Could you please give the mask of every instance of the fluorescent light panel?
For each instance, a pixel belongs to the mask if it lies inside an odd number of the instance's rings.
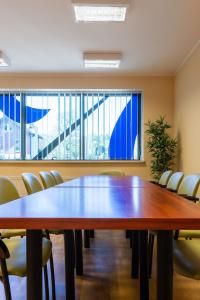
[[[7,56],[1,51],[0,52],[0,67],[8,67],[10,63],[10,62]]]
[[[77,21],[93,22],[97,21],[110,21],[121,22],[125,21],[126,13],[128,4],[128,0],[111,0],[110,4],[109,1],[97,0],[98,1],[92,0],[72,0],[72,3],[74,8],[76,20]]]
[[[85,68],[91,68],[95,69],[100,68],[104,69],[107,68],[119,68],[120,63],[121,59],[121,53],[84,53],[84,64]]]

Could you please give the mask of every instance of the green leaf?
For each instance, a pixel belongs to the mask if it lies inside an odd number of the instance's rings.
[[[151,173],[154,179],[158,180],[163,172],[173,166],[173,161],[175,157],[177,144],[177,140],[170,137],[167,131],[172,126],[166,122],[164,116],[160,116],[157,120],[153,121],[149,120],[145,125],[147,128],[145,132],[148,137],[147,141],[146,146],[152,158],[150,167],[151,169]]]

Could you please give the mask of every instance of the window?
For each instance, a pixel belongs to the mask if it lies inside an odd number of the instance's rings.
[[[31,160],[141,160],[141,93],[116,91],[102,92],[93,91],[41,92],[0,92],[0,159]]]

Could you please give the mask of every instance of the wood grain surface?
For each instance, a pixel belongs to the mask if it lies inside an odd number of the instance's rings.
[[[120,179],[114,179],[108,176],[103,180],[107,182],[107,187],[101,187],[96,176],[92,176],[88,179],[92,182],[94,177],[93,187],[88,187],[88,182],[85,186],[79,186],[67,188],[51,188],[16,200],[0,206],[0,228],[16,228],[39,229],[45,228],[58,229],[87,229],[91,228],[98,229],[191,229],[200,229],[200,208],[196,205],[189,201],[156,185],[148,183],[148,188],[140,188],[146,183],[137,177],[124,177]],[[126,182],[137,182],[141,183],[141,187],[132,187]],[[113,180],[120,182],[119,186],[108,185],[109,181],[113,183]],[[89,181],[83,178],[78,181]],[[77,178],[70,183],[77,182]]]

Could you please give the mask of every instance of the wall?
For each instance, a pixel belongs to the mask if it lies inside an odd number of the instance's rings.
[[[175,132],[178,137],[179,141],[179,155],[178,168],[186,173],[200,173],[200,45],[192,55],[182,67],[177,74],[175,82]]]
[[[151,76],[147,77],[143,76],[127,76],[95,75],[85,76],[87,75],[78,75],[40,74],[30,75],[32,74],[4,75],[0,75],[0,88],[5,89],[121,89],[142,90],[144,98],[143,101],[143,124],[149,119],[154,119],[162,115],[166,115],[167,121],[173,125],[174,105],[174,78],[169,76]],[[96,174],[103,170],[116,169],[121,169],[128,175],[139,175],[146,179],[150,179],[150,173],[149,169],[150,159],[144,148],[144,162],[136,163],[137,162],[114,163],[110,162],[106,163],[58,163],[54,162],[50,163],[43,162],[31,163],[22,162],[16,163],[12,163],[0,162],[0,175],[7,175],[16,181],[22,193],[24,193],[23,186],[19,179],[22,172],[33,172],[37,174],[40,170],[58,169],[66,179],[75,177],[86,174]]]

